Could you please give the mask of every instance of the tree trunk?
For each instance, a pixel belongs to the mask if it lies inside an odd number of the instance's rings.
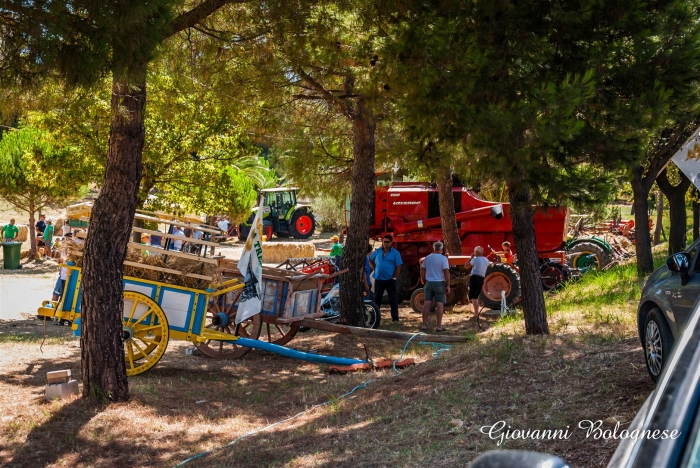
[[[36,209],[34,202],[30,202],[29,207],[29,227],[28,225],[29,232],[28,232],[30,243],[30,255],[28,261],[35,261],[37,252],[36,238],[35,225],[35,216],[34,216]]]
[[[693,200],[692,204],[693,222],[693,241],[697,240],[700,236],[700,204],[697,200]]]
[[[450,167],[442,167],[437,171],[436,182],[438,187],[441,224],[446,252],[450,255],[457,256],[462,255],[462,247],[455,215],[452,172]],[[466,303],[467,299],[468,288],[466,283],[460,282],[455,287],[455,300],[458,302]]]
[[[658,190],[656,199],[657,199],[656,205],[657,209],[656,224],[654,232],[653,243],[654,246],[658,245],[661,241],[661,233],[663,228],[663,224],[664,198],[662,190]]]
[[[530,190],[520,181],[508,181],[508,190],[513,234],[518,255],[518,264],[520,272],[522,292],[522,301],[526,332],[528,334],[549,334],[548,326],[537,253],[533,211]]]
[[[637,261],[637,270],[640,277],[654,271],[653,259],[651,247],[651,239],[649,227],[648,201],[648,197],[651,185],[644,183],[643,176],[644,168],[638,165],[633,171],[633,176],[631,182],[633,193],[633,205],[635,212],[635,250]]]
[[[144,111],[146,95],[146,63],[127,74],[114,72],[111,105],[111,117],[109,147],[102,187],[92,209],[90,227],[84,252],[82,276],[82,303],[81,332],[83,396],[114,401],[126,401],[129,396],[124,357],[122,332],[123,308],[123,264],[126,255],[142,170],[142,152],[145,134],[144,123]]]
[[[680,170],[679,173],[681,180],[677,185],[673,186],[668,179],[667,169],[665,169],[657,176],[656,183],[669,200],[669,206],[670,226],[668,252],[669,256],[684,250],[686,246],[687,222],[687,217],[685,200],[687,191],[690,186],[690,180]]]
[[[375,118],[371,110],[365,108],[364,102],[361,97],[357,103],[357,110],[352,120],[353,140],[353,157],[352,186],[349,227],[347,241],[343,249],[342,262],[342,268],[349,268],[348,272],[340,277],[340,316],[347,325],[364,326],[363,283],[362,278],[369,237],[369,233],[374,194],[375,131],[376,123]]]

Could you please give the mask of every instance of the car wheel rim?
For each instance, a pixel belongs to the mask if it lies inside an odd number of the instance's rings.
[[[660,375],[663,359],[663,346],[661,341],[660,332],[656,322],[650,321],[647,326],[646,331],[646,355],[650,372],[655,376]]]

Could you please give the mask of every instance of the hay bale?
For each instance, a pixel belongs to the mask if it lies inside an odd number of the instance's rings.
[[[262,244],[263,250],[263,263],[273,263],[278,264],[283,262],[290,258],[302,258],[313,257],[315,253],[314,244],[306,242],[304,243],[282,242],[265,242]]]
[[[28,235],[29,231],[28,226],[24,225],[18,225],[19,231],[16,240],[20,242],[26,242],[28,238]]]

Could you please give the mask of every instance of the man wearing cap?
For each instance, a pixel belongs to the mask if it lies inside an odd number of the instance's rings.
[[[4,242],[14,242],[17,236],[19,231],[15,223],[15,219],[11,219],[9,224],[5,225],[0,231],[2,231],[2,235],[4,239]]]

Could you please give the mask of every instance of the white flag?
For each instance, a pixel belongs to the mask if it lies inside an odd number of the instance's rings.
[[[236,324],[240,323],[248,318],[261,312],[262,280],[262,208],[263,204],[261,199],[259,206],[250,231],[242,254],[238,264],[238,269],[244,277],[244,287],[240,296],[236,318]]]
[[[673,155],[672,160],[676,165],[690,180],[699,190],[700,188],[700,128],[698,128],[678,151]]]

